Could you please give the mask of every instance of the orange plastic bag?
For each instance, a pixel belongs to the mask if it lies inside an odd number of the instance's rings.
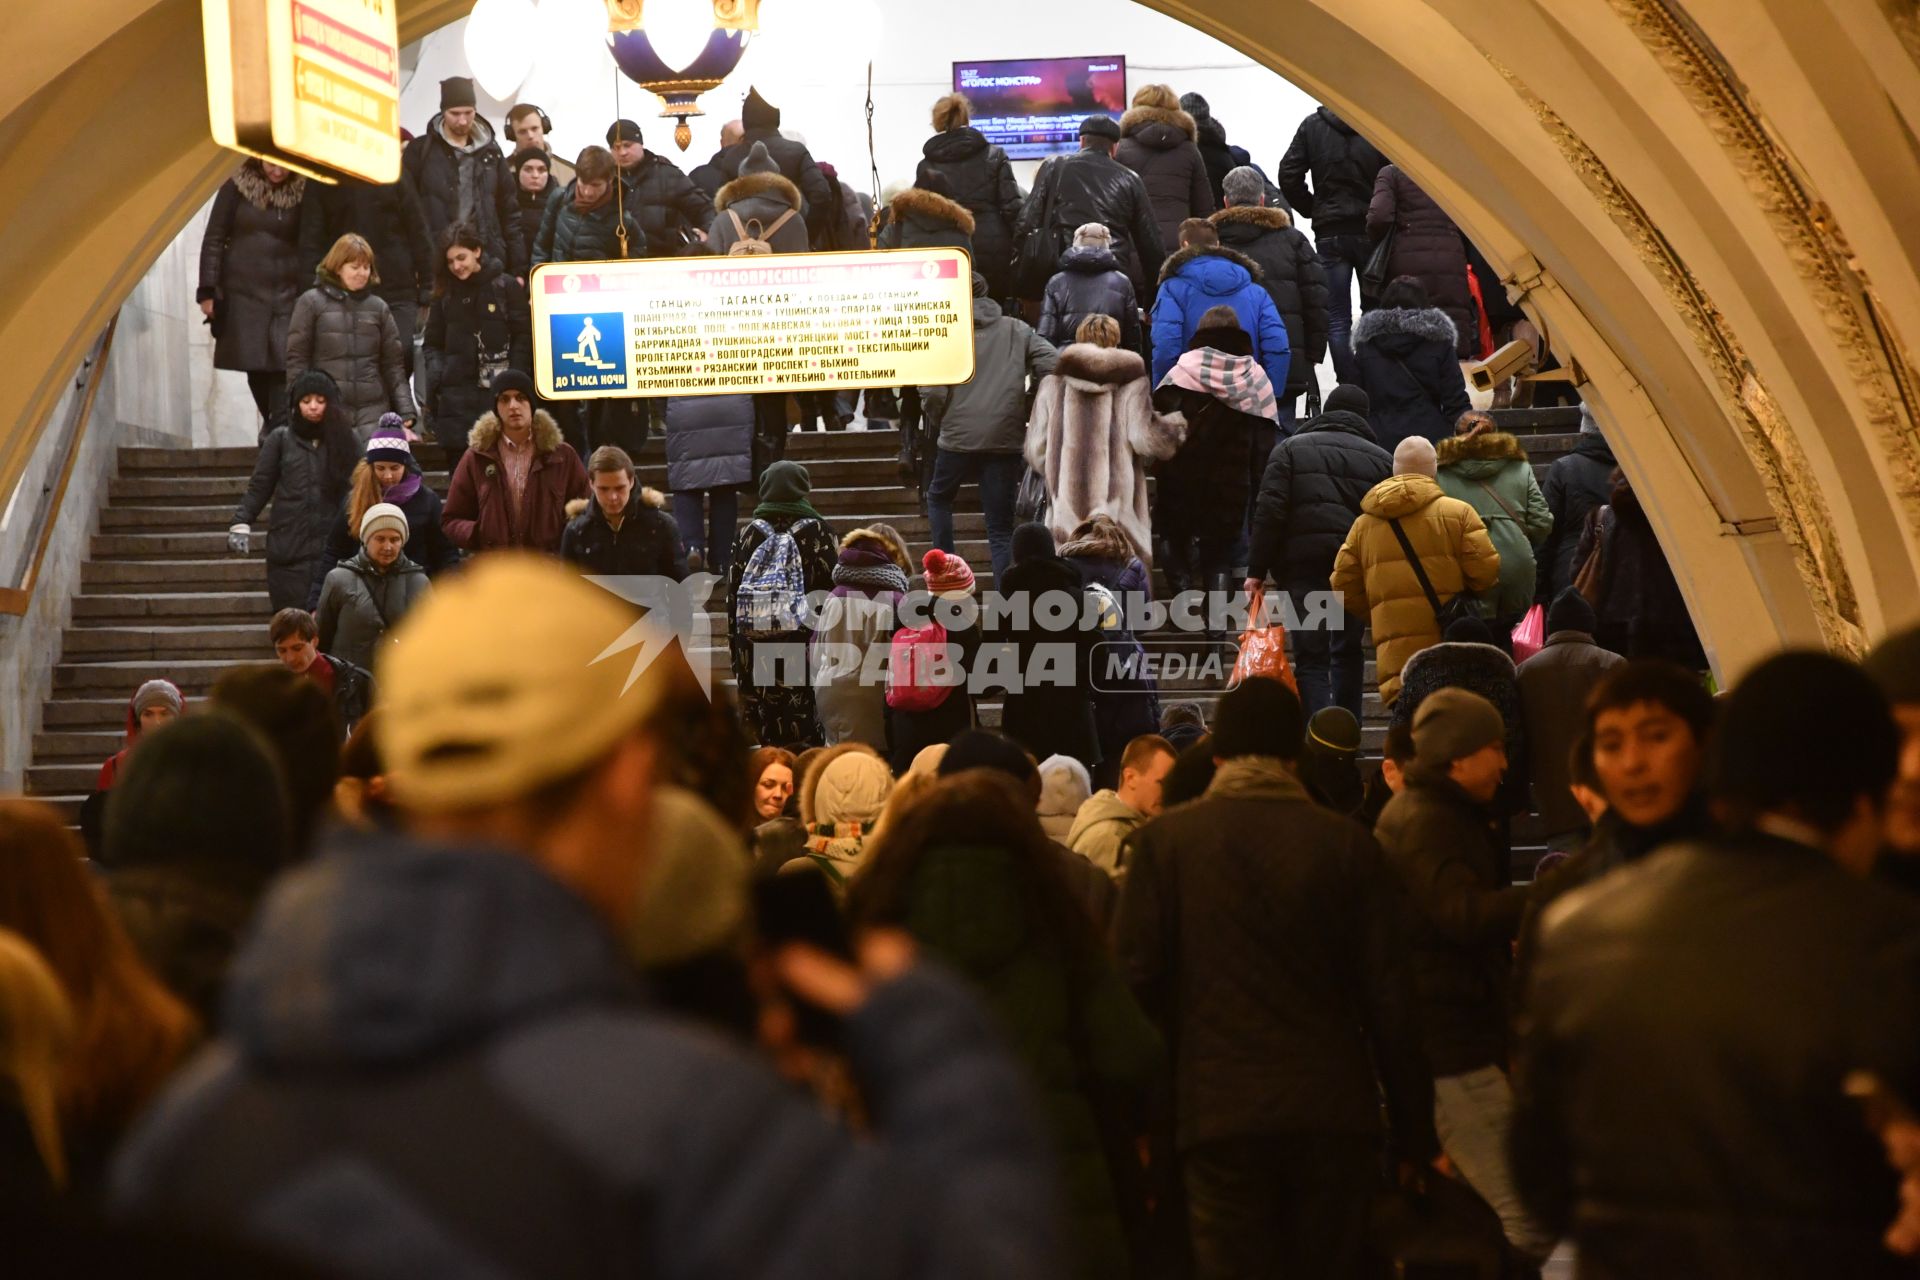
[[[1297,683],[1285,650],[1286,631],[1283,625],[1261,626],[1265,592],[1263,587],[1250,598],[1248,626],[1241,636],[1229,688],[1237,687],[1248,678],[1261,677],[1280,681],[1297,693]]]

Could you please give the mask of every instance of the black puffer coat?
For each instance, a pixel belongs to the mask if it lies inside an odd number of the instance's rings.
[[[627,190],[625,198],[628,213],[636,216],[647,238],[647,257],[673,257],[684,242],[684,233],[693,230],[706,231],[715,216],[711,197],[696,186],[688,176],[664,157],[649,150],[634,169],[621,171]]]
[[[1377,309],[1358,318],[1352,332],[1352,348],[1359,370],[1359,383],[1370,399],[1370,423],[1380,444],[1391,452],[1405,438],[1418,435],[1436,442],[1452,436],[1454,422],[1472,405],[1457,357],[1456,335],[1448,316],[1440,309]]]
[[[288,324],[309,272],[300,251],[300,227],[308,183],[296,175],[277,186],[268,183],[258,160],[248,160],[217,192],[202,241],[196,301],[215,300],[215,368],[226,370],[266,372],[285,369]]]
[[[1061,349],[1076,341],[1077,328],[1088,317],[1100,313],[1114,318],[1121,326],[1121,346],[1128,351],[1140,350],[1141,325],[1135,288],[1110,250],[1074,246],[1060,256],[1060,269],[1047,284],[1037,332]]]
[[[1268,292],[1287,327],[1292,354],[1285,392],[1275,390],[1284,399],[1300,396],[1314,383],[1315,368],[1326,356],[1328,337],[1326,277],[1315,248],[1283,209],[1250,205],[1224,209],[1211,216],[1223,246],[1238,251],[1262,268],[1255,280]]]
[[[1538,553],[1537,601],[1548,604],[1563,590],[1571,585],[1580,563],[1575,554],[1590,513],[1608,502],[1612,475],[1617,464],[1610,446],[1598,432],[1584,430],[1577,438],[1570,453],[1551,463],[1541,487],[1555,525]]]
[[[1197,127],[1187,112],[1148,106],[1134,106],[1123,115],[1121,123],[1122,136],[1114,158],[1139,175],[1145,185],[1163,246],[1178,246],[1180,223],[1190,217],[1205,218],[1217,208],[1204,159],[1196,145]]]
[[[424,341],[425,395],[437,419],[456,419],[460,436],[492,402],[491,392],[482,385],[481,368],[483,352],[491,359],[503,356],[511,368],[531,374],[533,367],[528,293],[514,279],[485,262],[467,281],[451,280],[431,308]]]
[[[1295,212],[1312,221],[1315,236],[1364,234],[1378,176],[1387,163],[1385,156],[1324,105],[1302,122],[1278,168],[1278,185]]]
[[[1001,147],[990,145],[978,130],[962,125],[935,135],[923,145],[924,158],[916,169],[915,184],[923,188],[931,175],[938,174],[954,194],[954,198],[973,215],[974,227],[972,233],[975,268],[989,279],[989,295],[1004,299],[1012,294],[1013,229],[1020,216],[1021,196],[1011,166]]]
[[[348,179],[335,186],[314,185],[302,209],[301,244],[306,276],[310,276],[339,236],[352,232],[368,240],[374,252],[379,281],[374,291],[388,298],[410,293],[416,298],[431,289],[439,257],[416,194],[406,183],[374,184]]]
[[[1040,624],[1041,610],[1035,609],[1026,627],[1008,623],[988,633],[985,641],[1013,646],[1020,673],[1042,670],[1034,655],[1042,646],[1072,646],[1072,671],[1005,694],[1000,727],[1041,761],[1056,753],[1077,759],[1091,771],[1099,764],[1101,756],[1089,674],[1097,630],[1052,631]],[[1062,592],[1077,601],[1083,599],[1083,582],[1073,563],[1058,557],[1037,557],[1010,566],[1003,576],[1003,593],[1010,598],[1023,591],[1031,601],[1049,592]]]
[[[686,555],[676,524],[664,510],[667,496],[652,488],[637,488],[631,495],[619,530],[613,528],[593,498],[571,500],[565,507],[569,520],[560,542],[560,558],[580,567],[586,573],[607,576],[655,576],[683,580],[687,575]]]
[[[1389,165],[1380,172],[1367,218],[1367,231],[1376,241],[1397,228],[1391,256],[1390,277],[1413,276],[1423,284],[1432,305],[1445,312],[1456,328],[1456,351],[1461,360],[1478,356],[1478,313],[1466,277],[1466,258],[1463,237],[1449,216],[1420,188],[1396,166]]]
[[[958,202],[928,190],[909,188],[898,193],[888,206],[888,218],[878,237],[878,248],[885,249],[959,248],[973,255],[975,251],[973,236],[977,224],[972,213]]]
[[[312,438],[296,432],[290,424],[276,427],[261,444],[247,489],[232,512],[229,523],[253,525],[270,501],[272,517],[266,540],[267,582],[272,610],[305,606],[316,569],[324,563],[327,537],[343,501],[359,451],[343,413],[331,408],[320,432]],[[293,418],[304,426],[295,406]]]
[[[533,265],[555,262],[574,262],[620,259],[622,255],[617,230],[620,210],[611,198],[590,213],[582,214],[575,206],[577,179],[549,201],[534,243]],[[624,211],[628,239],[626,257],[638,258],[646,255],[648,242],[631,206]]]
[[[321,370],[331,376],[340,389],[339,402],[363,440],[388,410],[410,419],[416,416],[401,337],[385,301],[365,289],[349,293],[337,278],[323,271],[316,275],[316,285],[298,298],[289,327],[286,365],[290,383],[310,368]]]
[[[1138,174],[1098,150],[1085,150],[1049,161],[1041,167],[1015,230],[1016,245],[1022,241],[1028,228],[1038,223],[1051,191],[1057,189],[1051,220],[1054,243],[1063,250],[1072,244],[1073,231],[1088,222],[1105,224],[1112,236],[1111,250],[1133,283],[1137,298],[1150,296],[1166,253],[1146,190]]]
[[[1121,326],[1121,346],[1128,350],[1139,350],[1141,334],[1139,309],[1133,285],[1110,250],[1078,247],[1068,249],[1060,258],[1060,270],[1048,281],[1037,332],[1061,349],[1075,341],[1078,327],[1086,318],[1100,313],[1114,318]]]
[[[514,196],[520,219],[520,229],[524,252],[530,269],[534,262],[534,248],[550,199],[563,189],[565,185],[550,175],[546,189],[537,193],[530,193],[520,189],[516,183]]]
[[[707,164],[695,170],[700,185],[716,198],[722,187],[736,179],[755,142],[762,142],[783,176],[796,186],[802,198],[802,213],[808,229],[810,242],[826,243],[830,230],[828,221],[839,215],[840,206],[834,199],[831,187],[806,145],[783,137],[776,128],[756,128],[745,131],[740,141],[716,153]]]
[[[513,194],[515,183],[491,127],[483,117],[475,116],[469,148],[457,151],[442,132],[442,115],[435,114],[423,134],[405,146],[402,163],[402,181],[412,189],[432,237],[436,239],[464,219],[484,240],[487,254],[517,277],[524,276],[530,264],[520,255],[523,237],[519,227],[519,208]],[[464,177],[473,184],[471,207],[462,219],[461,188]]]
[[[1266,466],[1254,512],[1248,567],[1249,577],[1271,577],[1284,590],[1300,592],[1327,590],[1336,554],[1361,512],[1361,500],[1372,488],[1392,474],[1392,456],[1378,445],[1365,417],[1339,409],[1316,416],[1274,449]]]
[[[668,397],[665,410],[665,442],[668,489],[675,494],[743,486],[753,479],[753,452],[756,417],[754,398],[748,395]]]

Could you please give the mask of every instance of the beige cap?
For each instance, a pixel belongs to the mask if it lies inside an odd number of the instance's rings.
[[[638,611],[555,559],[521,552],[497,552],[478,557],[470,569],[448,578],[408,612],[378,656],[377,675],[383,711],[376,733],[396,803],[415,812],[446,812],[507,802],[587,767],[606,753],[658,705],[665,685],[653,669],[626,688],[638,646],[613,647],[636,626]]]

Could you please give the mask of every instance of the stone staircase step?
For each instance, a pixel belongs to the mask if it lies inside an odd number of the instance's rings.
[[[249,623],[264,622],[271,614],[263,577],[260,591],[186,592],[167,594],[80,594],[72,600],[74,622],[77,627],[134,623],[145,620],[162,621],[171,624],[231,620]]]
[[[93,559],[82,565],[82,591],[88,594],[179,592],[200,593],[234,590],[265,592],[264,554],[249,557],[225,556],[190,559],[109,560]]]
[[[55,666],[53,686],[56,694],[67,691],[85,691],[92,697],[115,696],[123,703],[143,681],[160,674],[173,681],[188,699],[205,697],[219,675],[235,667],[272,665],[272,656],[269,651],[261,661],[214,658],[173,658],[166,661],[164,672],[158,670],[155,660],[109,660],[97,662],[61,662]]]

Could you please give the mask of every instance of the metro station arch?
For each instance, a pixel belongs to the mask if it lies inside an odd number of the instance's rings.
[[[1920,339],[1920,25],[1903,6],[1872,0],[1141,0],[1240,49],[1341,112],[1422,184],[1482,248],[1580,375],[1653,519],[1723,680],[1781,644],[1820,644],[1849,652],[1920,615],[1920,388],[1911,345]],[[198,0],[18,0],[11,12],[13,73],[0,83],[0,407],[0,491],[11,491],[43,420],[90,339],[234,163],[207,139]],[[412,41],[466,14],[473,0],[398,0],[402,40]]]

